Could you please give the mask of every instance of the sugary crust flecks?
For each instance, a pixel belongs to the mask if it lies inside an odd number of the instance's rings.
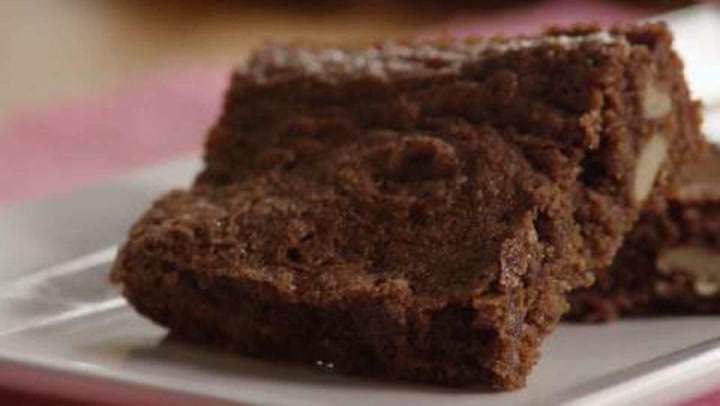
[[[316,48],[304,46],[267,46],[255,52],[247,70],[257,81],[263,81],[286,72],[299,73],[324,77],[357,74],[385,77],[404,73],[421,74],[433,74],[456,73],[469,61],[485,57],[489,53],[515,52],[542,46],[563,49],[572,49],[588,43],[629,45],[624,36],[614,35],[607,31],[600,31],[588,35],[578,36],[561,35],[523,38],[510,41],[499,39],[445,39],[439,47],[437,41],[418,40],[405,42],[391,41],[380,42],[370,47],[353,49],[339,48]]]

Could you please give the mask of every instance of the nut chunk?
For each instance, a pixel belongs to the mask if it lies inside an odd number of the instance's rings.
[[[670,196],[668,205],[661,211],[647,211],[630,234],[611,266],[597,271],[597,283],[591,288],[574,291],[571,297],[572,311],[566,316],[570,319],[585,321],[605,321],[628,315],[657,315],[678,313],[699,314],[709,313],[720,314],[720,149],[714,146],[704,159],[686,166],[681,172],[680,185]]]
[[[206,166],[190,190],[173,192],[159,199],[134,227],[115,264],[113,279],[122,284],[124,294],[137,311],[185,338],[268,359],[327,365],[340,372],[452,385],[474,385],[505,389],[521,387],[538,357],[540,344],[567,308],[565,293],[592,281],[591,269],[607,265],[642,208],[662,204],[671,167],[693,158],[698,140],[696,105],[689,100],[679,60],[670,47],[671,37],[662,24],[602,29],[586,26],[556,29],[537,37],[379,43],[365,48],[266,47],[257,51],[247,67],[235,73],[223,114],[207,139]]]

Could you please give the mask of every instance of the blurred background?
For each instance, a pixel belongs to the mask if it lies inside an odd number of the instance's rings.
[[[532,30],[541,24],[582,20],[608,22],[649,15],[689,3],[685,1],[594,1],[572,0],[561,1],[481,0],[363,0],[179,1],[5,0],[0,3],[0,75],[5,78],[0,103],[2,109],[47,102],[60,97],[73,97],[109,86],[135,74],[184,64],[226,66],[237,64],[251,47],[268,40],[291,40],[302,39],[340,42],[452,29],[476,23],[479,30],[486,32],[523,29]]]
[[[65,191],[143,166],[199,150],[204,132],[215,118],[228,72],[243,61],[251,48],[266,41],[317,41],[329,43],[359,42],[384,37],[446,34],[453,35],[534,32],[544,25],[556,23],[587,22],[611,23],[636,20],[691,5],[692,1],[674,0],[637,1],[601,0],[421,0],[185,1],[1,0],[0,5],[0,177],[0,205],[11,204],[57,192]]]

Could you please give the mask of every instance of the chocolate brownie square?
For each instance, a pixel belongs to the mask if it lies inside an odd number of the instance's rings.
[[[671,196],[664,210],[646,212],[619,251],[612,265],[597,271],[597,283],[591,288],[578,290],[570,295],[572,310],[566,317],[571,320],[588,321],[607,321],[622,316],[645,316],[652,315],[720,313],[720,150],[716,145],[704,159],[686,166],[682,171],[681,183]]]
[[[607,266],[643,208],[661,205],[674,167],[694,158],[700,145],[698,105],[690,100],[678,56],[671,50],[671,35],[662,24],[648,24],[602,30],[594,25],[555,29],[537,37],[383,42],[362,48],[264,47],[255,53],[247,66],[234,75],[221,117],[206,141],[206,166],[190,190],[172,192],[160,198],[134,226],[115,263],[113,275],[129,302],[141,313],[181,337],[263,358],[329,366],[341,372],[448,385],[475,385],[502,390],[521,387],[539,355],[540,343],[567,309],[566,292],[592,282],[592,269]]]

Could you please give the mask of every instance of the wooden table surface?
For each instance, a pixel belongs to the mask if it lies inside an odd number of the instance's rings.
[[[443,20],[435,13],[408,13],[407,9],[378,10],[368,7],[353,8],[336,6],[332,9],[317,6],[313,9],[297,6],[302,2],[261,6],[239,1],[211,2],[154,1],[34,0],[1,0],[0,5],[0,75],[3,79],[0,88],[0,111],[21,106],[34,106],[101,90],[135,74],[185,64],[233,64],[241,60],[249,48],[264,41],[300,38],[327,41],[346,41],[386,35],[400,35],[425,27],[430,28]]]
[[[541,2],[537,0],[490,0],[478,1],[446,0],[434,2],[426,0],[419,6],[417,0],[394,1],[372,0],[296,0],[255,0],[208,0],[202,1],[160,0],[0,0],[0,75],[3,79],[0,88],[0,112],[24,106],[37,106],[104,90],[137,74],[185,64],[211,64],[215,66],[229,66],[240,61],[251,47],[268,40],[304,39],[326,41],[350,41],[431,30],[470,15]],[[669,7],[673,0],[640,1],[654,11]],[[607,0],[608,4],[635,5],[639,2]]]

